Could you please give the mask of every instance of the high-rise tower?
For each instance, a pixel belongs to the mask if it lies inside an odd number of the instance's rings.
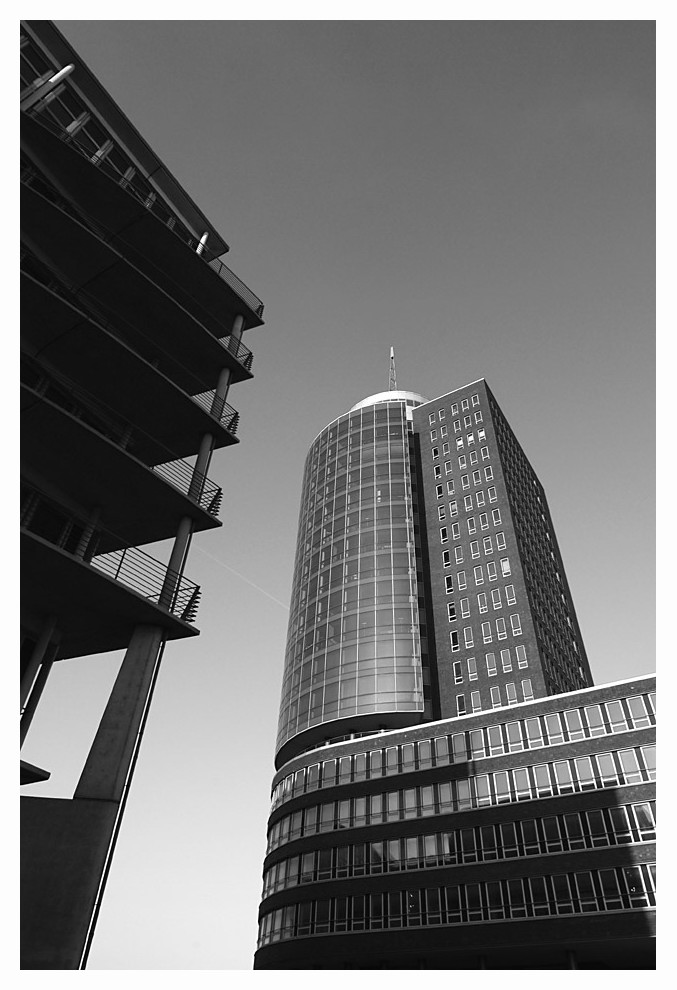
[[[430,400],[395,388],[392,354],[390,389],[359,402],[315,437],[305,465],[283,685],[256,968],[644,968],[651,965],[653,890],[653,682],[650,678],[595,689],[543,489],[484,379]]]

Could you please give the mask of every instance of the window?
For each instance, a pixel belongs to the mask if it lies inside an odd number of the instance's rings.
[[[497,635],[499,640],[507,638],[506,624],[504,618],[497,618],[496,623]]]
[[[457,523],[453,523],[451,528],[452,532],[452,536],[454,540],[459,539],[460,537],[460,525]]]
[[[470,681],[478,680],[477,664],[475,658],[467,658],[468,676]]]
[[[461,410],[464,411],[468,411],[469,409],[469,401],[467,398],[462,400],[461,405]]]
[[[452,416],[458,414],[459,408],[458,403],[453,403],[451,407],[451,412]]]
[[[450,643],[452,652],[458,652],[460,648],[459,641],[459,636],[458,631],[454,630],[450,632]]]
[[[519,752],[524,749],[524,745],[522,735],[520,722],[511,722],[506,724],[506,730],[508,741],[508,748],[509,752]]]
[[[479,423],[483,421],[482,413],[478,411],[474,415],[474,417],[475,423]]]
[[[492,603],[493,609],[498,609],[502,607],[501,594],[500,588],[494,588],[491,592]]]
[[[479,517],[480,527],[481,529],[485,530],[489,528],[488,516],[487,513],[481,513]]]
[[[480,471],[477,470],[472,472],[473,484],[475,485],[479,485],[482,483],[481,478]]]
[[[445,506],[441,505],[442,506],[438,506],[438,520],[443,521],[446,517]]]
[[[436,496],[438,499],[443,497],[443,486],[441,485],[437,485],[436,488]]]
[[[481,626],[483,639],[484,644],[492,642],[493,637],[492,632],[491,624],[488,622],[483,622]],[[487,657],[491,656],[493,659],[494,655],[492,654],[488,654]],[[494,668],[493,672],[495,675],[496,671]]]
[[[441,478],[441,467],[439,464],[434,466],[434,478],[437,479]]]
[[[469,476],[467,475],[463,475],[461,479],[463,489],[468,489],[470,486]]]
[[[500,689],[498,686],[492,686],[490,689],[490,695],[493,709],[501,706]]]
[[[462,437],[457,437],[456,440],[456,449],[459,450],[463,448],[464,446],[464,441]]]
[[[526,654],[526,649],[524,645],[518,645],[516,648],[516,655],[518,663],[518,668],[525,668],[528,666],[528,662]]]
[[[525,679],[521,680],[522,692],[525,703],[527,701],[533,700],[534,697],[533,692],[531,681],[530,679]]]
[[[462,716],[466,714],[465,699],[464,695],[458,695],[456,698],[457,715]]]
[[[481,428],[478,432],[478,438],[481,442],[486,440],[486,432],[484,428]]]
[[[476,494],[476,502],[478,507],[484,506],[485,502],[485,496],[483,491],[478,491]]]
[[[452,602],[447,603],[448,619],[449,622],[456,620],[457,616],[455,603]]]
[[[464,498],[464,509],[467,513],[467,511],[472,511],[473,507],[472,495],[466,495]]]
[[[483,546],[484,554],[488,555],[493,553],[493,547],[491,537],[484,537],[483,540]]]
[[[472,465],[474,465],[478,463],[478,455],[476,451],[471,451],[469,455],[470,463]]]
[[[499,509],[493,509],[492,512],[492,521],[495,526],[501,524],[501,515]]]
[[[512,662],[510,649],[504,649],[500,651],[502,667],[503,672],[512,672]]]
[[[451,480],[447,482],[447,494],[454,494],[454,484],[453,480]]]
[[[490,457],[488,447],[485,446],[480,449],[481,456],[483,460],[491,458]]]
[[[466,648],[472,648],[474,644],[473,633],[472,627],[464,627],[464,639]]]
[[[489,481],[493,480],[493,469],[491,466],[487,466],[484,470],[485,476],[485,480]]]
[[[467,465],[467,459],[465,455],[461,455],[458,459],[459,469],[464,470],[466,469]]]
[[[450,445],[448,442],[444,442],[442,446],[442,453],[447,456],[450,452]]]
[[[441,427],[440,434],[441,438],[447,437],[448,433],[448,427],[445,425]]]
[[[431,425],[435,423],[435,413],[431,413],[429,416],[429,424]]]
[[[437,430],[432,430],[430,433],[430,437],[431,441],[436,441],[437,439]]]
[[[486,593],[482,593],[477,596],[478,609],[481,614],[488,611],[487,597]]]
[[[516,601],[515,590],[513,585],[508,585],[505,587],[506,599],[509,604],[514,604]]]
[[[512,632],[513,637],[522,634],[521,620],[519,614],[510,614],[510,620]]]
[[[501,573],[503,577],[510,576],[511,572],[509,558],[500,558]]]
[[[442,544],[447,543],[449,538],[448,535],[448,531],[447,527],[441,527],[440,530],[440,540]]]
[[[470,696],[471,702],[471,708],[473,712],[481,711],[480,691],[472,691]]]
[[[478,393],[476,393],[471,396],[472,403],[473,407],[479,405],[480,401]]]
[[[439,457],[439,448],[437,447],[433,447],[431,451],[432,456],[433,460]]]
[[[438,416],[440,421],[444,420],[445,418],[445,411],[443,407],[442,409],[438,410]],[[433,417],[434,419],[434,415],[433,413]]]
[[[464,427],[469,427],[472,423],[472,419],[470,415],[463,417],[463,421]]]
[[[525,719],[525,725],[528,742],[528,748],[538,748],[544,745],[543,737],[540,724],[540,720],[536,717]]]
[[[460,420],[455,420],[453,423],[454,431],[456,432],[460,432],[461,430],[461,424]]]
[[[487,569],[487,573],[489,581],[497,580],[497,564],[493,561],[489,561],[486,565]]]
[[[487,653],[485,656],[487,671],[488,676],[495,676],[497,672],[495,653]]]
[[[464,558],[463,557],[463,546],[458,546],[454,548],[455,562],[458,563],[462,563]]]
[[[449,507],[450,515],[454,516],[458,515],[458,505],[456,500],[454,500],[449,503]]]
[[[449,567],[451,564],[450,550],[444,550],[443,553],[443,567]]]
[[[466,575],[464,570],[457,572],[457,585],[459,590],[465,589],[467,586],[466,579]]]
[[[469,433],[471,434],[467,434],[466,438],[468,445],[473,445],[475,442],[475,438],[473,433]]]
[[[501,532],[496,535],[496,544],[498,549],[506,549],[506,544],[505,533]]]
[[[575,741],[584,738],[584,731],[580,713],[577,709],[564,711],[564,718],[570,741]]]
[[[489,487],[487,492],[488,496],[489,502],[496,502],[497,498],[496,488],[492,486],[493,487]]]
[[[471,541],[470,545],[471,553],[472,558],[476,559],[480,557],[479,542],[477,541]]]
[[[641,782],[642,776],[636,752],[634,749],[620,751],[618,755],[621,766],[623,778],[625,783],[634,783]]]
[[[445,593],[448,594],[453,592],[453,575],[446,575],[444,581],[445,579]]]
[[[462,665],[460,661],[456,661],[452,663],[454,678],[454,683],[458,684],[463,682]]]
[[[517,695],[515,686],[514,682],[507,682],[505,686],[508,705],[512,705],[517,704]]]
[[[461,616],[463,617],[467,617],[470,615],[469,598],[464,598],[460,600]]]

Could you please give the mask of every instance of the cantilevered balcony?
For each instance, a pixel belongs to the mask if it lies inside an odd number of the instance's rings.
[[[24,589],[46,614],[59,614],[61,635],[60,658],[124,648],[132,629],[139,624],[161,625],[170,639],[191,635],[200,595],[200,588],[138,547],[123,547],[112,552],[98,553],[100,545],[120,543],[119,537],[102,527],[90,525],[89,521],[31,484],[22,483],[22,572],[31,586]]]
[[[182,252],[174,253],[168,244],[180,241],[183,249],[189,248],[190,277],[200,281],[200,295],[213,313],[218,305],[218,294],[211,294],[209,277],[204,281],[201,272],[212,271],[228,290],[228,294],[222,297],[222,309],[243,315],[247,327],[262,324],[263,302],[221,260],[210,252],[208,244],[200,246],[200,238],[191,232],[144,179],[143,190],[133,188],[136,180],[131,182],[110,163],[105,155],[87,146],[46,114],[41,114],[36,106],[30,115],[22,114],[22,131],[28,153],[48,162],[64,188],[72,187],[72,196],[92,210],[96,209],[103,222],[109,223],[119,216],[120,229],[113,235],[157,257],[162,253],[167,274],[175,278],[180,272],[181,261],[186,259]],[[126,197],[128,206],[118,203],[121,192]]]

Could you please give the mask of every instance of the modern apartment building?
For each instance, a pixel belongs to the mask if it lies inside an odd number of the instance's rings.
[[[262,324],[263,304],[220,259],[229,247],[54,25],[48,21],[28,21],[21,24],[21,380],[22,414],[21,513],[21,702],[23,742],[54,662],[125,649],[124,659],[72,799],[22,796],[22,967],[37,969],[74,969],[84,965],[160,660],[167,641],[193,638],[200,590],[185,571],[192,534],[218,528],[222,491],[208,477],[213,452],[237,443],[238,413],[230,404],[230,386],[251,379],[252,353],[242,340],[244,332]],[[41,766],[21,763],[23,785],[49,777],[49,752]],[[166,553],[147,553],[144,544],[166,546]]]
[[[365,399],[325,428],[313,442],[305,464],[280,717],[256,968],[543,968],[569,966],[614,968],[622,945],[627,968],[651,965],[653,741],[652,681],[594,688],[544,491],[485,381],[481,380],[432,400],[394,388]],[[617,838],[622,817],[637,823]],[[391,786],[382,778],[405,773]]]

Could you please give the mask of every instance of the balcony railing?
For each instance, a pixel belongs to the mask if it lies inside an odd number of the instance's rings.
[[[225,402],[223,399],[217,397],[214,389],[191,397],[194,401],[220,422],[226,430],[234,436],[236,435],[239,423],[239,413]]]
[[[93,156],[90,150],[79,143],[77,139],[53,120],[43,116],[37,116],[34,110],[32,115],[38,119],[40,124],[74,149],[91,164],[105,174],[154,215],[185,244],[196,254],[200,242],[165,204],[152,193],[148,195],[137,190],[103,157]],[[229,268],[204,245],[201,252],[198,256],[226,283],[259,318],[263,315],[264,303]]]
[[[22,483],[22,527],[81,561],[83,565],[94,568],[182,620],[191,623],[195,620],[200,594],[199,586],[188,580],[137,547],[128,547],[96,555],[96,547],[107,538],[119,541],[112,533],[79,517],[33,486]]]
[[[99,399],[64,376],[51,370],[47,372],[32,360],[24,356],[21,361],[21,381],[41,396],[52,402],[125,450],[134,450],[135,436],[144,435],[157,444],[151,436],[140,429],[118,419],[107,411],[102,410]],[[217,518],[222,499],[222,489],[181,458],[155,465],[144,465],[154,472],[211,515]]]

